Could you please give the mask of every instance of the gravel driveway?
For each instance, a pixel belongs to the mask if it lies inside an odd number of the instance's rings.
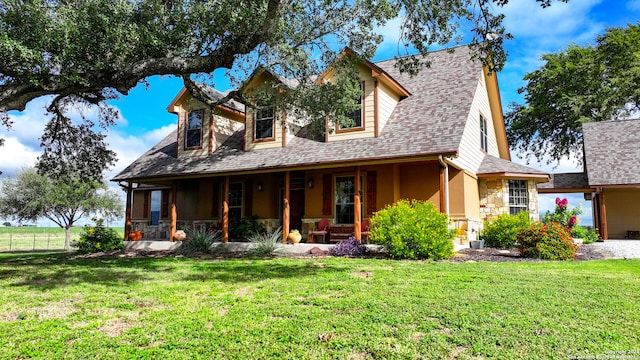
[[[605,251],[610,253],[613,258],[640,258],[640,240],[607,240],[602,242],[598,242],[583,246],[589,246],[599,250]]]

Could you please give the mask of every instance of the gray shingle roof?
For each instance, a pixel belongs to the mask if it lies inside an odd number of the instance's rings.
[[[485,155],[477,173],[478,176],[499,175],[515,175],[524,177],[547,178],[548,174],[542,171],[535,169],[490,155]]]
[[[583,124],[584,153],[587,173],[590,186],[631,185],[640,185],[640,119],[634,120],[624,120],[588,123]]]
[[[451,155],[457,153],[482,67],[479,62],[471,60],[468,47],[456,47],[453,52],[439,51],[429,54],[431,66],[414,77],[399,72],[394,66],[395,61],[391,60],[374,63],[389,74],[413,95],[399,102],[379,137],[327,142],[321,142],[295,136],[284,148],[266,149],[244,152],[242,132],[236,133],[210,155],[202,157],[176,158],[176,132],[172,133],[116,176],[113,181],[129,180],[180,175],[192,175],[261,170],[298,166],[303,166],[419,156]]]
[[[579,192],[585,189],[589,189],[587,174],[583,172],[578,173],[563,173],[551,174],[550,182],[538,184],[537,187],[540,193],[547,193],[570,192],[575,191]]]

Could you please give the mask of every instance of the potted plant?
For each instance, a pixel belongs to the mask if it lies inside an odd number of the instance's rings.
[[[485,241],[483,235],[480,235],[476,240],[476,234],[475,229],[472,229],[472,231],[468,233],[468,237],[470,246],[473,249],[483,249]]]
[[[291,230],[288,236],[288,242],[295,244],[299,243],[302,237],[302,236],[299,231],[300,230],[294,229],[292,230]]]

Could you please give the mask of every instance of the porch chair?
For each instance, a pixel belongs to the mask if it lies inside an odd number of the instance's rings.
[[[322,243],[326,243],[326,236],[329,232],[329,229],[330,225],[329,220],[325,219],[321,219],[318,223],[315,229],[309,231],[307,242],[315,242],[315,236],[322,236]]]
[[[370,222],[368,219],[365,219],[361,221],[361,242],[368,244],[369,242],[368,238],[369,234],[369,230]]]

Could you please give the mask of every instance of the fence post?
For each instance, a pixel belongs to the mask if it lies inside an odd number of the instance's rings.
[[[12,233],[10,233],[9,249],[10,252],[12,249]]]
[[[36,249],[36,233],[34,233],[33,236],[33,251],[37,250]]]
[[[47,250],[49,250],[50,242],[50,234],[48,231],[47,236]]]

